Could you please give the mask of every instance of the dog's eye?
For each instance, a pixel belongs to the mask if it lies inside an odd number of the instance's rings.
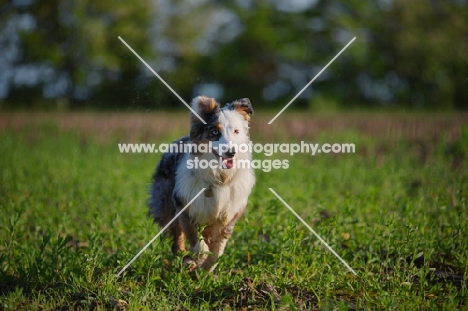
[[[219,131],[215,129],[214,128],[211,132],[211,135],[215,136],[219,134]]]
[[[237,129],[235,129],[234,132],[235,134],[239,134],[239,130]]]

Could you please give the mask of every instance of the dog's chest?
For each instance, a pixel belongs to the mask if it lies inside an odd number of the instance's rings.
[[[190,217],[197,223],[201,225],[207,225],[219,222],[225,225],[231,221],[235,217],[242,213],[247,205],[248,197],[253,186],[254,180],[253,174],[249,172],[244,172],[243,176],[237,176],[225,185],[213,185],[188,174],[178,180],[176,186],[177,196],[184,198],[185,203],[191,201],[202,188],[206,188],[205,192],[203,193],[190,205],[189,210]]]
[[[239,212],[244,204],[244,208],[247,201],[242,199],[236,202],[233,198],[236,196],[236,190],[231,186],[223,186],[219,187],[212,186],[208,186],[204,193],[195,201],[192,204],[189,208],[189,213],[192,219],[201,225],[208,225],[216,222],[220,222],[225,225],[230,222],[237,212]]]
[[[199,225],[208,225],[216,222],[220,222],[225,225],[231,221],[238,213],[244,210],[247,203],[248,195],[251,192],[245,193],[239,189],[236,189],[235,185],[230,184],[221,186],[204,185],[203,187],[207,188],[204,193],[199,196],[191,205],[189,208],[189,213],[192,219],[194,219]],[[191,193],[192,198],[197,193]]]

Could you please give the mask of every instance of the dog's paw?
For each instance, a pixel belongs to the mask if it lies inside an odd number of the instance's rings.
[[[183,259],[183,268],[189,272],[191,272],[197,269],[198,268],[198,264],[197,264],[196,260],[195,260],[189,256],[185,256]]]

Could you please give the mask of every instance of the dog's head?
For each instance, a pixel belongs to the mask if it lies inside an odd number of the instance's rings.
[[[214,155],[221,157],[225,168],[229,169],[234,166],[234,159],[246,159],[250,158],[250,152],[243,152],[238,146],[249,143],[249,121],[254,112],[249,99],[245,98],[234,101],[226,105],[221,109],[219,103],[213,98],[209,98],[204,96],[200,96],[193,99],[191,105],[193,109],[206,123],[205,125],[195,114],[191,113],[191,119],[190,140],[198,144],[206,143],[211,141],[214,146],[221,145],[225,147],[217,150],[213,150]]]

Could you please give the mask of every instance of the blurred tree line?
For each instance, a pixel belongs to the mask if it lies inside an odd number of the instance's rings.
[[[296,101],[293,107],[319,109],[347,107],[399,106],[444,109],[468,109],[468,0],[380,0],[376,1],[300,0],[240,0],[234,1],[186,0],[81,1],[65,0],[13,0],[0,5],[0,108],[58,107],[74,108],[119,109],[149,108],[162,109],[184,108],[178,100],[119,40],[119,35],[187,101],[200,93],[215,96],[223,103],[240,97],[249,97],[256,107],[273,108],[284,105],[311,79],[356,35],[356,40]]]

